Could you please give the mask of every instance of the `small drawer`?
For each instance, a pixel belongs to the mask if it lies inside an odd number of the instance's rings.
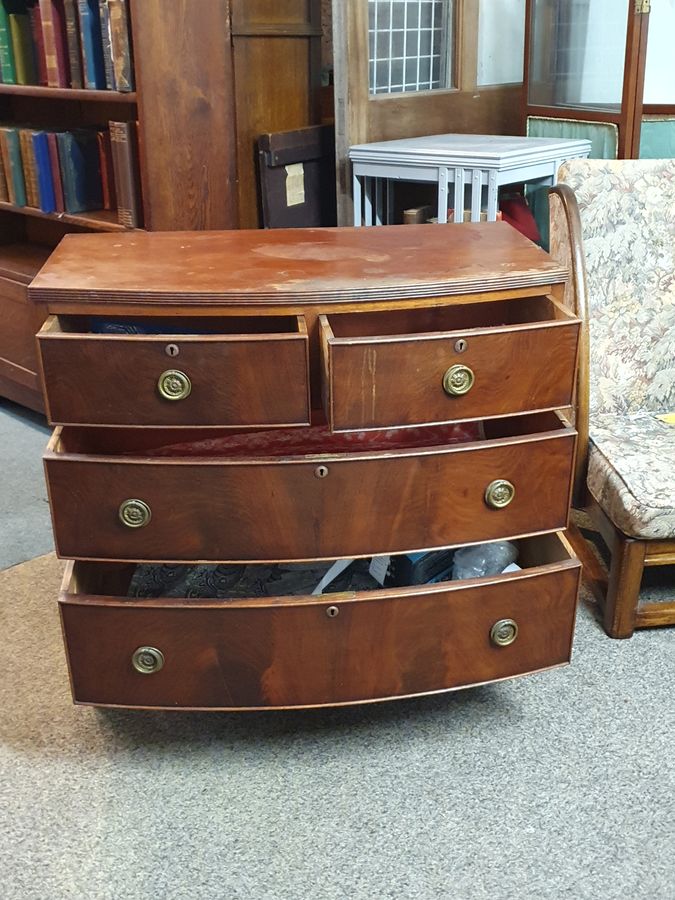
[[[335,431],[453,422],[562,408],[571,404],[580,321],[549,296],[372,313],[321,315],[320,320],[324,377],[323,392],[326,415]]]
[[[209,433],[209,437],[177,444],[175,432],[58,428],[44,455],[57,551],[66,558],[162,561],[270,561],[337,558],[413,551],[553,531],[566,528],[576,432],[554,412],[486,422],[484,437],[453,444],[458,426],[400,430],[396,444],[376,444],[353,446],[353,435],[334,435],[323,453],[285,444],[288,432],[257,432],[247,435]],[[302,432],[302,440],[311,440],[312,428]]]
[[[563,535],[555,534],[519,541],[522,571],[488,578],[330,595],[227,600],[129,599],[125,596],[134,567],[111,563],[68,563],[60,604],[74,700],[79,703],[149,708],[231,710],[304,707],[349,704],[434,693],[509,678],[566,664],[570,658],[580,571],[580,566]]]
[[[104,319],[62,316],[49,318],[38,335],[48,416],[51,423],[114,426],[206,426],[229,427],[306,425],[309,421],[308,337],[304,317],[258,317],[142,319]]]

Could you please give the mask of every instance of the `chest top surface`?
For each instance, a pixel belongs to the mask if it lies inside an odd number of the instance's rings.
[[[407,299],[535,287],[565,282],[568,270],[505,223],[363,227],[359,228],[289,229],[251,231],[183,232],[67,235],[32,282],[30,296],[57,309],[59,303],[118,301],[143,304],[154,301],[172,304],[290,304]]]

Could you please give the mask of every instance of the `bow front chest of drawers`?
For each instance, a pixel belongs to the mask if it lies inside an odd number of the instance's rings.
[[[560,666],[570,659],[580,567],[563,533],[568,520],[576,435],[564,412],[572,400],[580,322],[563,305],[567,271],[504,223],[362,229],[67,235],[32,283],[29,294],[49,315],[38,337],[47,413],[56,428],[44,457],[57,552],[69,560],[59,600],[74,701],[81,703],[145,708],[254,709],[350,704],[454,689]],[[138,567],[217,563],[256,565],[402,554],[497,540],[514,540],[521,570],[487,577],[303,596],[137,596],[128,591]]]

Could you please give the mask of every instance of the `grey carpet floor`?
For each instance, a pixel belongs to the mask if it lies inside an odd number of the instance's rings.
[[[53,542],[47,497],[42,465],[42,455],[51,431],[43,417],[6,400],[0,398],[0,570],[50,551],[53,547]]]
[[[54,599],[62,564],[50,555],[0,573],[0,896],[5,900],[132,900],[153,897],[199,900],[376,900],[414,898],[453,900],[672,900],[675,896],[675,629],[642,632],[622,643],[605,638],[587,602],[581,605],[572,666],[540,675],[432,698],[328,711],[234,715],[100,711],[71,705]]]

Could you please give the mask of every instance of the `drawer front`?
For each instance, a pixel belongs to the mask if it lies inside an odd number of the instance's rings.
[[[399,338],[343,339],[331,337],[329,319],[322,316],[322,344],[324,356],[324,396],[329,420],[335,430],[352,430],[478,419],[566,407],[571,404],[579,327],[578,322],[543,323],[539,325]]]
[[[578,563],[557,571],[499,578],[490,583],[464,582],[464,587],[427,586],[365,600],[363,595],[337,595],[314,601],[271,600],[262,605],[172,601],[85,601],[66,596],[61,605],[74,699],[82,703],[174,708],[238,709],[342,704],[429,693],[483,683],[549,668],[569,662],[579,576]],[[138,673],[131,659],[141,646],[160,651],[163,664],[159,671]],[[495,624],[506,618],[516,622],[518,629],[514,643],[499,647],[490,636]]]
[[[566,527],[575,434],[571,428],[558,434],[463,445],[443,449],[352,457],[265,462],[119,459],[46,454],[46,467],[57,548],[61,556],[74,558],[164,561],[198,560],[267,561],[346,557],[399,552],[551,531]],[[502,479],[512,483],[516,492],[508,506],[492,509],[486,502],[486,487]],[[148,508],[131,508],[132,525],[148,519],[141,527],[128,527],[120,521],[121,504],[138,499]]]
[[[308,342],[304,319],[297,317],[297,333],[234,335],[111,335],[60,332],[55,319],[48,320],[39,337],[48,412],[51,423],[90,424],[126,426],[215,426],[219,427],[301,425],[309,424]]]

